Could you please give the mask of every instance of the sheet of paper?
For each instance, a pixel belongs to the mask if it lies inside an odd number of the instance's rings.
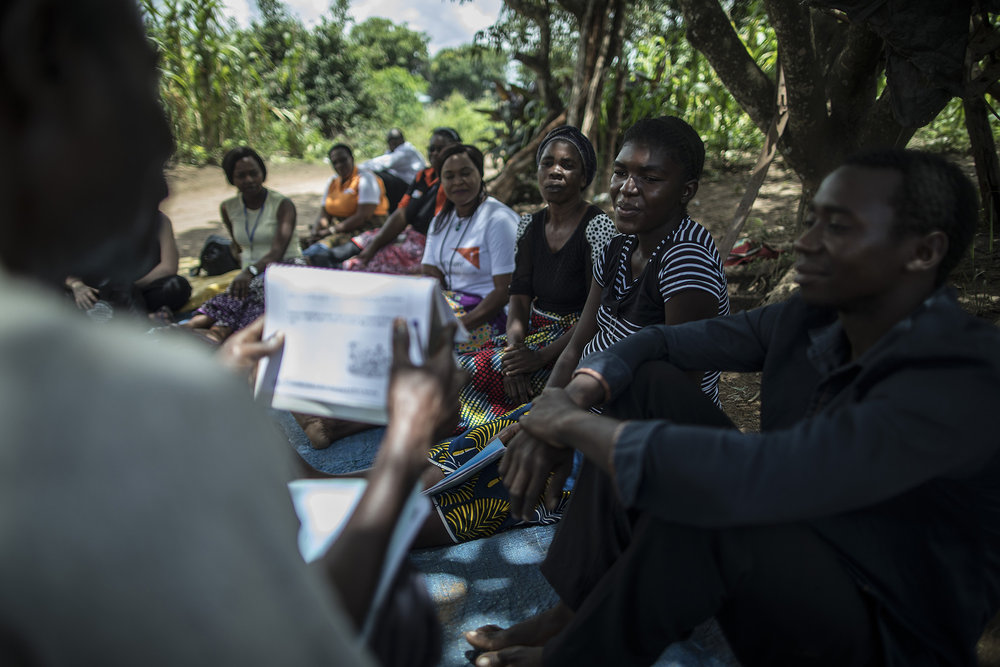
[[[438,284],[433,279],[330,270],[306,267],[278,265],[268,268],[265,285],[267,303],[265,337],[279,330],[285,333],[285,344],[280,359],[267,361],[259,372],[258,392],[265,397],[270,396],[273,407],[384,424],[387,417],[385,406],[391,357],[391,324],[396,317],[405,318],[411,333],[411,359],[420,364],[430,334],[432,318],[441,317],[434,302],[441,296]]]
[[[298,539],[300,553],[306,562],[313,562],[323,556],[338,537],[361,498],[367,486],[367,480],[360,478],[295,479],[287,485],[301,524]],[[367,640],[377,620],[379,612],[389,593],[403,560],[409,552],[410,547],[430,512],[431,507],[418,482],[413,489],[398,517],[385,554],[376,590],[363,626],[362,637]]]
[[[306,562],[313,562],[322,556],[336,539],[359,501],[367,485],[367,480],[360,478],[332,478],[330,479],[303,479],[290,481],[288,486],[300,524],[298,539],[300,553]]]
[[[495,438],[475,456],[446,477],[422,493],[427,496],[431,496],[460,485],[483,469],[487,465],[501,457],[505,451],[505,447],[500,440]]]

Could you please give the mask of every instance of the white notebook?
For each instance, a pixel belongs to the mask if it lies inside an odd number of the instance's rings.
[[[447,322],[457,320],[441,294],[439,283],[431,278],[375,274],[286,265],[270,266],[265,275],[265,298],[266,304],[265,339],[280,330],[285,334],[284,348],[277,358],[262,361],[257,380],[257,396],[275,408],[383,425],[387,421],[386,398],[392,355],[391,332],[393,320],[398,317],[406,319],[410,333],[410,356],[414,363],[422,363],[430,339]],[[465,340],[467,335],[460,325],[456,340]]]

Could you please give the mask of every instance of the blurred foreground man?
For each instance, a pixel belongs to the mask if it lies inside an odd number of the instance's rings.
[[[809,208],[804,231],[795,244],[798,293],[786,302],[732,316],[673,326],[652,326],[583,361],[566,390],[546,390],[520,424],[538,446],[507,450],[502,470],[516,512],[535,503],[541,489],[534,483],[563,449],[579,448],[588,460],[542,569],[563,602],[548,612],[505,630],[490,625],[466,634],[470,642],[487,651],[476,665],[652,664],[666,646],[714,615],[743,665],[975,665],[975,643],[1000,600],[1000,444],[994,419],[1000,400],[1000,330],[964,312],[943,282],[967,250],[977,222],[976,191],[959,169],[936,156],[910,151],[881,151],[852,157],[824,180]],[[761,433],[741,433],[685,379],[690,371],[761,371]],[[604,402],[611,417],[591,414],[580,408]]]
[[[132,0],[6,0],[0,7],[0,257],[0,429],[0,665],[366,665],[372,660],[356,637],[356,627],[367,611],[393,519],[421,470],[435,422],[451,411],[453,369],[447,349],[419,369],[397,357],[390,392],[390,410],[398,427],[390,427],[364,500],[324,563],[306,566],[297,552],[297,523],[285,485],[294,470],[289,449],[250,401],[245,384],[190,349],[176,349],[167,341],[154,345],[122,327],[92,327],[58,296],[61,276],[98,273],[123,281],[135,281],[156,251],[157,205],[166,192],[161,170],[172,144],[159,103],[155,61]],[[243,354],[261,356],[275,347],[246,339]],[[396,332],[396,351],[405,350],[405,329]]]

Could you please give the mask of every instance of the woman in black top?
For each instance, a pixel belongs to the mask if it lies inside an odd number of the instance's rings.
[[[494,338],[474,352],[459,355],[459,364],[471,373],[471,379],[462,392],[459,431],[491,420],[528,401],[543,388],[554,363],[566,345],[587,299],[593,263],[605,244],[617,232],[609,217],[583,198],[583,192],[593,179],[596,167],[593,147],[587,138],[574,127],[562,126],[549,133],[540,145],[537,155],[539,188],[547,206],[533,215],[523,215],[519,226],[515,268],[511,281],[506,334]]]

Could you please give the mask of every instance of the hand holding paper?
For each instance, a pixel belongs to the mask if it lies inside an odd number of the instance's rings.
[[[278,332],[263,340],[264,322],[264,316],[261,316],[249,326],[237,332],[226,339],[217,351],[216,358],[226,367],[238,374],[248,376],[251,387],[255,382],[258,362],[263,358],[276,355],[281,349],[284,343],[284,335]]]
[[[413,459],[421,470],[426,466],[427,448],[403,452],[391,449],[397,440],[394,433],[400,429],[425,434],[429,441],[444,437],[457,421],[459,406],[458,394],[468,378],[468,374],[456,366],[452,352],[452,341],[456,326],[450,323],[444,327],[422,365],[416,366],[408,353],[410,342],[408,329],[403,319],[396,319],[393,330],[393,362],[387,398],[387,407],[389,415],[389,428],[379,456]]]
[[[418,481],[427,464],[426,457],[436,431],[454,417],[458,404],[458,391],[465,380],[464,373],[457,371],[452,353],[453,324],[445,325],[428,350],[423,363],[417,365],[411,357],[410,336],[406,320],[397,317],[392,326],[392,358],[387,398],[390,421],[374,465],[368,476],[368,485],[326,557],[327,567],[347,609],[358,625],[368,632],[378,607],[390,592],[388,586],[429,510],[429,503],[419,493]]]
[[[270,267],[264,279],[267,305],[265,337],[275,330],[285,332],[286,342],[280,355],[263,361],[257,393],[271,402],[272,407],[369,423],[386,423],[388,417],[386,404],[392,345],[390,336],[391,324],[397,316],[403,318],[411,329],[410,356],[414,363],[420,363],[428,349],[437,349],[438,339],[447,338],[449,347],[456,334],[454,328],[443,334],[443,324],[456,321],[437,284],[433,279],[350,272],[281,265]]]

